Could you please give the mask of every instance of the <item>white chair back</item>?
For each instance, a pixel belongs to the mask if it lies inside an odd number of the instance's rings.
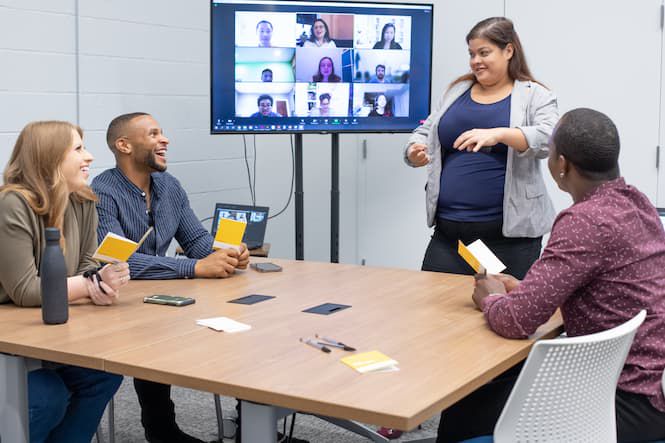
[[[615,393],[619,377],[636,332],[646,317],[644,309],[631,320],[613,329],[585,336],[538,341],[532,349],[495,427],[494,438],[495,443],[544,442],[588,442],[611,443],[616,441]]]

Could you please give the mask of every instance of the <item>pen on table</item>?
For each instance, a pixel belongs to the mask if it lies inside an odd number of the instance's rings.
[[[328,345],[343,349],[343,350],[348,351],[356,351],[356,349],[343,343],[336,340],[315,334],[315,337],[324,341],[326,343],[320,342],[319,343],[323,345]]]
[[[320,350],[325,353],[330,353],[331,351],[329,348],[321,344],[317,343],[310,339],[306,339],[300,338],[301,342],[311,346]]]

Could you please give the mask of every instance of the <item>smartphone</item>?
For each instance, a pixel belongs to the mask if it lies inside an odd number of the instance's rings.
[[[273,263],[267,262],[263,263],[251,263],[250,266],[251,267],[260,272],[277,272],[282,271],[282,267]]]
[[[167,305],[176,306],[183,306],[195,303],[195,299],[188,297],[175,296],[165,295],[152,295],[144,297],[144,303],[150,303]]]

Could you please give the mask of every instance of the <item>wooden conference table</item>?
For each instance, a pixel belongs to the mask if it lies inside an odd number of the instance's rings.
[[[473,279],[467,276],[322,263],[273,260],[283,266],[283,273],[261,273],[249,269],[225,280],[132,281],[122,292],[120,302],[108,308],[89,305],[71,306],[68,324],[53,326],[42,324],[41,310],[0,306],[0,353],[0,362],[8,365],[2,382],[11,397],[4,414],[16,414],[27,437],[24,357],[77,365],[244,399],[242,429],[244,442],[275,442],[275,422],[285,408],[401,429],[412,429],[526,357],[534,340],[509,340],[498,337],[487,326],[481,313],[474,308],[471,298]],[[335,348],[330,355],[299,342],[299,337],[313,337],[317,333],[342,341],[362,351],[379,350],[399,362],[399,372],[360,374],[338,361],[348,353]],[[198,326],[194,320],[223,315],[251,325],[253,329],[233,335]],[[165,294],[195,297],[197,303],[180,308],[141,303],[144,295]],[[327,316],[305,313],[301,310],[327,302],[353,306]],[[252,305],[231,304],[226,301],[250,294],[272,295],[277,298]],[[558,314],[536,333],[533,339],[557,335],[562,322]]]

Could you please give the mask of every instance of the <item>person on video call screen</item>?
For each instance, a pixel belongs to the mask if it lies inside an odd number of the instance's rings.
[[[322,47],[326,47],[335,48],[336,46],[335,42],[330,38],[329,33],[329,29],[327,24],[323,19],[317,18],[314,22],[312,26],[310,38],[304,42],[303,47],[310,48]]]
[[[401,50],[402,48],[400,44],[395,41],[395,25],[392,23],[387,23],[382,27],[381,38],[374,46],[373,49],[396,49]]]
[[[273,30],[273,26],[268,20],[262,20],[257,23],[256,30],[257,35],[258,39],[258,47],[272,47],[271,42]]]
[[[281,115],[272,111],[272,107],[274,102],[272,96],[265,94],[258,96],[257,103],[258,107],[258,111],[249,116],[253,118],[260,117],[281,117]]]
[[[340,82],[341,78],[335,74],[334,64],[332,59],[326,56],[320,59],[318,69],[318,73],[312,76],[313,82]]]
[[[380,64],[376,66],[375,71],[375,75],[370,79],[370,83],[390,83],[390,80],[386,77],[385,72],[386,74],[386,69],[385,65]]]

